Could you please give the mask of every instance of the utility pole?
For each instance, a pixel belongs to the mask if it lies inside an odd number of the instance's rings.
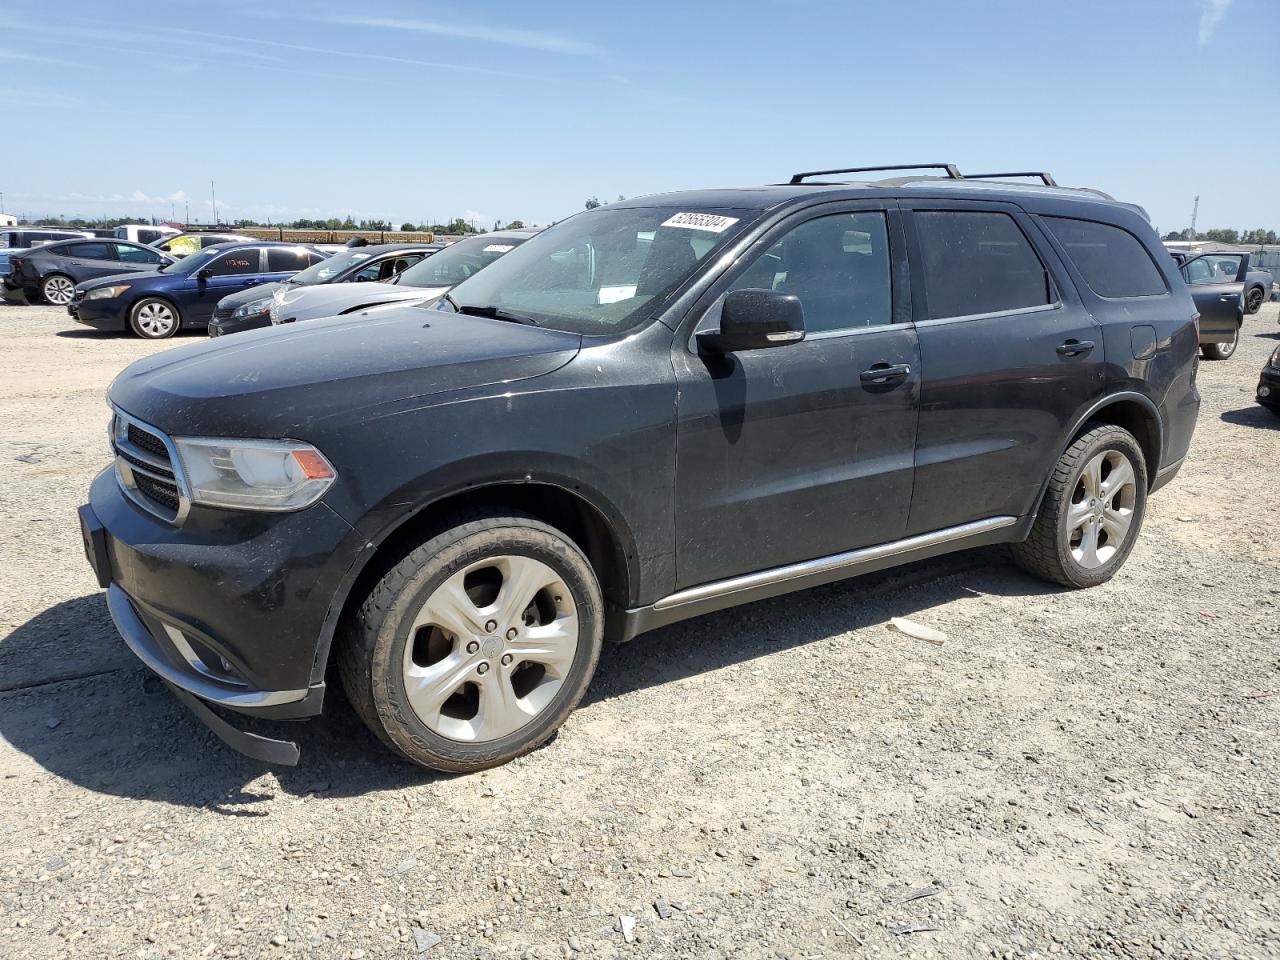
[[[3,192],[0,192],[0,213],[4,213],[4,196]]]
[[[213,216],[212,223],[216,226],[218,222],[218,213],[216,205],[216,195],[214,187],[214,182],[211,178],[210,182],[211,192],[211,203],[213,211]]]
[[[190,223],[189,208],[189,201],[184,201],[184,229],[189,227]]]
[[[1196,227],[1198,216],[1198,208],[1200,196],[1196,195],[1194,199],[1193,211],[1191,221],[1191,239],[1195,241],[1196,235]]]

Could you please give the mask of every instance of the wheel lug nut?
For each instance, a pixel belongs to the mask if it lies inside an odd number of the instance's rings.
[[[477,652],[479,648],[479,643],[473,640],[466,645],[466,649],[469,654],[473,654]]]
[[[514,640],[519,632],[513,627],[507,630],[506,637],[509,640]]]
[[[489,620],[485,625],[485,629],[487,633],[493,633],[497,628],[497,624],[495,620]]]
[[[477,667],[477,672],[482,675],[488,672],[489,666],[488,662],[480,662]]]
[[[509,653],[504,655],[501,660],[502,665],[507,666],[511,664],[513,660],[513,656]]]

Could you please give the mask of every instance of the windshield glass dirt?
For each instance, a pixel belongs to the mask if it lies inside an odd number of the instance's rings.
[[[450,296],[460,309],[496,308],[535,320],[541,325],[591,335],[607,335],[623,331],[651,314],[709,255],[739,233],[747,222],[748,212],[733,209],[685,211],[672,207],[602,209],[579,214],[537,235],[481,273],[455,287]]]

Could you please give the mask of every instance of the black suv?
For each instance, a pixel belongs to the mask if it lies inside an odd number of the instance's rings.
[[[547,229],[429,306],[404,305],[171,350],[134,363],[110,387],[115,464],[96,478],[81,518],[86,548],[123,638],[227,743],[264,760],[296,762],[296,745],[240,733],[209,705],[279,719],[319,714],[331,666],[366,724],[391,747],[418,764],[463,772],[501,763],[544,743],[584,695],[604,639],[621,640],[684,618],[939,553],[1007,541],[1025,568],[1056,583],[1085,588],[1112,578],[1135,544],[1148,495],[1175,476],[1188,449],[1199,406],[1194,302],[1142,211],[1094,191],[966,178],[950,165],[942,175],[837,183],[855,170],[799,174],[787,185],[677,193],[626,201],[579,214]]]

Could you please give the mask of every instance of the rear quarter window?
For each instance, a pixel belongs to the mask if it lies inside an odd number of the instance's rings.
[[[1099,296],[1111,299],[1119,299],[1162,295],[1168,291],[1163,277],[1147,250],[1137,238],[1122,228],[1098,222],[1056,217],[1042,217],[1042,221],[1063,247],[1090,289]]]

